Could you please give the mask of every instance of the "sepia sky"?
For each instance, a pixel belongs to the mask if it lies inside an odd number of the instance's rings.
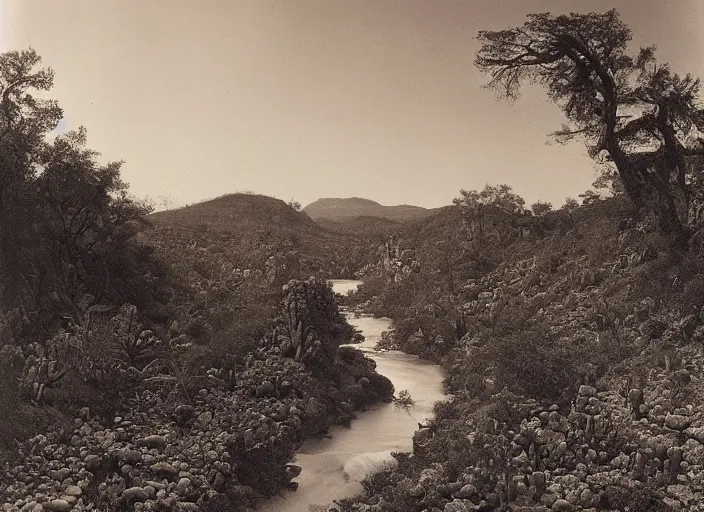
[[[89,145],[109,160],[126,160],[122,175],[139,197],[173,196],[177,206],[245,189],[307,204],[320,197],[366,197],[384,204],[414,204],[429,207],[449,204],[462,188],[481,188],[486,183],[508,183],[530,203],[540,198],[557,204],[588,189],[596,176],[580,142],[568,146],[546,145],[548,133],[560,127],[561,114],[540,89],[527,89],[515,105],[496,101],[473,65],[477,32],[521,24],[529,12],[603,11],[615,6],[634,31],[634,45],[658,44],[658,56],[676,69],[704,77],[704,3],[700,0],[421,0],[0,0],[0,47],[2,51],[34,47],[56,74],[53,94],[66,112],[62,128],[88,127]]]

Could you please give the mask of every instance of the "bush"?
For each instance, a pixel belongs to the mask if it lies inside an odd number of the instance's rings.
[[[484,363],[493,365],[496,369],[497,387],[500,389],[505,386],[520,394],[539,399],[556,400],[561,397],[569,400],[576,392],[582,377],[580,369],[584,368],[583,361],[577,360],[568,348],[560,347],[554,337],[543,330],[534,329],[529,331],[517,333],[497,339],[487,344]]]
[[[394,386],[390,379],[386,377],[375,372],[370,375],[369,379],[371,387],[377,395],[383,399],[387,400],[391,400],[391,397],[393,397],[395,391]]]

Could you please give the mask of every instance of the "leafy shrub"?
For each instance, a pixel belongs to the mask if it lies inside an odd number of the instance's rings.
[[[554,400],[561,397],[565,398],[573,395],[581,380],[580,370],[583,366],[583,362],[576,360],[569,350],[558,346],[553,336],[544,331],[533,329],[533,330],[506,336],[487,344],[486,359],[495,366],[498,388],[506,386],[521,394],[540,399]]]
[[[389,397],[389,400],[394,394],[394,386],[390,379],[384,376],[377,373],[372,373],[369,378],[371,388],[375,391],[378,396],[383,397]]]

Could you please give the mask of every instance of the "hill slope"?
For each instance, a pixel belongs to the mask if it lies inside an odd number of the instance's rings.
[[[321,273],[331,277],[343,276],[354,270],[354,262],[351,255],[356,244],[353,236],[323,228],[308,216],[289,207],[285,202],[268,196],[238,193],[225,195],[218,198],[182,208],[153,214],[149,218],[156,228],[152,235],[157,242],[178,239],[182,243],[161,245],[182,249],[195,244],[207,247],[208,254],[223,253],[237,268],[264,271],[270,258],[279,259],[288,256],[297,260],[298,271],[293,269],[285,277],[299,277],[299,273],[306,275]]]
[[[432,214],[435,210],[409,205],[385,206],[367,199],[355,197],[351,198],[321,198],[306,206],[302,211],[314,220],[323,219],[338,221],[362,216],[367,217],[377,217],[401,222],[425,217]]]
[[[437,406],[435,419],[415,434],[413,458],[400,457],[398,469],[375,476],[365,483],[367,504],[384,500],[384,509],[393,512],[428,509],[479,510],[474,504],[484,501],[484,510],[546,511],[551,510],[631,510],[654,511],[696,510],[704,491],[702,415],[704,357],[701,349],[704,336],[704,271],[699,232],[688,254],[672,254],[650,218],[641,218],[625,198],[611,198],[569,211],[561,210],[538,217],[486,210],[480,215],[463,214],[453,207],[386,241],[358,293],[348,300],[360,311],[391,317],[396,331],[385,339],[385,348],[396,348],[443,362],[447,375],[446,386],[454,399]],[[340,509],[347,512],[361,509],[350,502]]]

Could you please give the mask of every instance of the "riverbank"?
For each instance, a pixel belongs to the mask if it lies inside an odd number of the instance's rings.
[[[396,254],[413,254],[424,264],[417,273],[390,275],[381,272],[367,280],[354,301],[359,308],[391,315],[397,328],[390,344],[443,362],[453,399],[439,406],[432,424],[416,433],[413,456],[403,458],[395,470],[383,472],[365,482],[366,495],[337,507],[344,512],[417,512],[437,509],[446,512],[510,511],[621,511],[664,512],[704,510],[704,415],[701,411],[704,326],[702,247],[677,255],[665,249],[648,219],[633,219],[621,199],[616,198],[569,212],[560,211],[542,219],[534,236],[516,237],[513,223],[497,224],[503,236],[477,248],[493,260],[478,260],[471,272],[458,265],[445,273],[431,266],[436,261],[463,261],[462,234],[448,218],[396,244]],[[436,256],[439,243],[447,259]]]
[[[376,372],[374,363],[353,347],[337,347],[335,338],[325,337],[300,356],[296,350],[290,357],[291,335],[282,323],[232,373],[213,367],[205,378],[173,377],[144,378],[139,393],[124,398],[120,412],[114,416],[101,416],[85,407],[76,417],[64,420],[55,429],[19,443],[13,458],[4,465],[0,482],[0,502],[4,511],[158,510],[163,511],[192,510],[215,512],[251,511],[259,498],[278,494],[284,488],[294,488],[300,468],[289,463],[305,439],[326,434],[331,426],[349,424],[356,412],[380,401],[390,401],[394,390],[389,381]],[[284,303],[288,312],[302,292],[321,298],[312,304],[325,308],[320,316],[312,309],[297,311],[296,316],[283,319],[316,326],[316,333],[330,331],[352,333],[319,282],[290,282]]]
[[[364,335],[364,342],[354,345],[376,364],[376,371],[391,380],[397,392],[407,389],[415,404],[407,409],[391,404],[376,404],[366,411],[359,413],[349,428],[334,427],[327,438],[307,440],[296,454],[295,464],[302,468],[301,474],[296,480],[299,484],[296,492],[285,492],[281,498],[263,507],[266,512],[308,512],[311,506],[323,510],[335,500],[339,500],[357,495],[363,491],[362,481],[371,474],[386,468],[393,467],[397,462],[392,453],[413,451],[413,436],[420,424],[432,417],[435,403],[444,398],[442,384],[444,376],[440,367],[421,360],[417,357],[394,351],[377,351],[376,346],[383,333],[391,328],[391,321],[387,318],[376,318],[366,315],[358,316],[348,312],[346,316],[349,323]],[[337,280],[332,282],[334,292],[341,293],[356,289],[359,281]]]

